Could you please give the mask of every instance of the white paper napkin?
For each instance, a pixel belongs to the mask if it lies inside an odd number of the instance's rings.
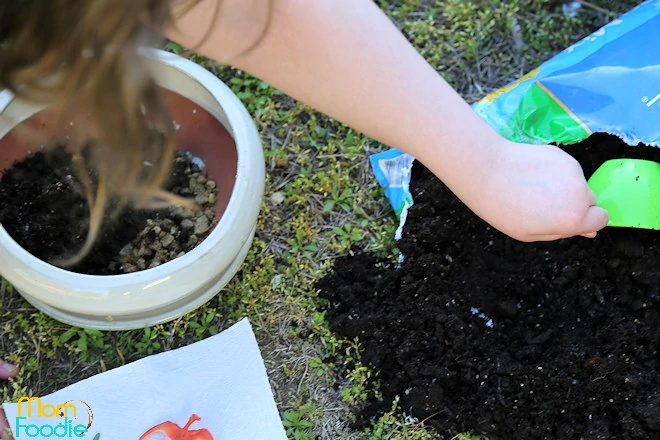
[[[172,422],[169,426],[181,436],[166,435],[163,430],[143,438],[147,440],[182,439],[189,440],[286,440],[285,432],[280,419],[257,343],[248,320],[244,319],[222,333],[183,348],[151,356],[113,370],[92,377],[41,398],[41,416],[38,409],[40,402],[36,400],[31,401],[32,415],[27,417],[28,402],[7,403],[3,405],[16,440],[36,439],[139,440],[148,430],[168,421]],[[185,435],[177,426],[183,428],[194,414],[201,419],[193,422]],[[90,422],[89,430],[83,433]]]

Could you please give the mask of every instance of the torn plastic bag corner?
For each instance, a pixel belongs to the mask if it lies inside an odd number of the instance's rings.
[[[385,195],[391,204],[399,221],[399,225],[394,238],[398,241],[402,235],[402,230],[406,220],[408,208],[414,203],[409,188],[412,166],[414,162],[414,157],[408,154],[395,149],[391,149],[387,151],[370,156],[371,164],[375,175],[379,183],[385,190]]]

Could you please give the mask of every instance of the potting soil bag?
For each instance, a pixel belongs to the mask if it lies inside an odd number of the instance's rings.
[[[630,145],[641,143],[654,146],[660,145],[660,22],[660,0],[649,0],[565,50],[515,82],[487,96],[472,106],[474,110],[502,135],[512,141],[535,144],[559,143],[570,144],[580,142],[597,131],[617,135]],[[412,197],[408,191],[410,155],[393,150],[374,155],[371,159],[378,180],[385,188],[386,195],[398,215],[412,203]],[[395,162],[407,165],[397,170],[391,167]]]

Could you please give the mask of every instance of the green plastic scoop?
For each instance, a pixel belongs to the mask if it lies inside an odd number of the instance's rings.
[[[660,163],[645,160],[631,159],[614,159],[603,163],[589,179],[588,184],[597,196],[597,206],[601,207],[609,213],[609,221],[608,226],[650,229],[660,230]]]

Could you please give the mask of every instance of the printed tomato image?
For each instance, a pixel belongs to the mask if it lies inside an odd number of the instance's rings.
[[[159,440],[163,439],[176,440],[215,440],[211,433],[207,429],[193,430],[189,430],[190,426],[195,422],[202,419],[194,413],[183,428],[173,422],[169,421],[164,422],[150,429],[141,436],[138,440]]]

